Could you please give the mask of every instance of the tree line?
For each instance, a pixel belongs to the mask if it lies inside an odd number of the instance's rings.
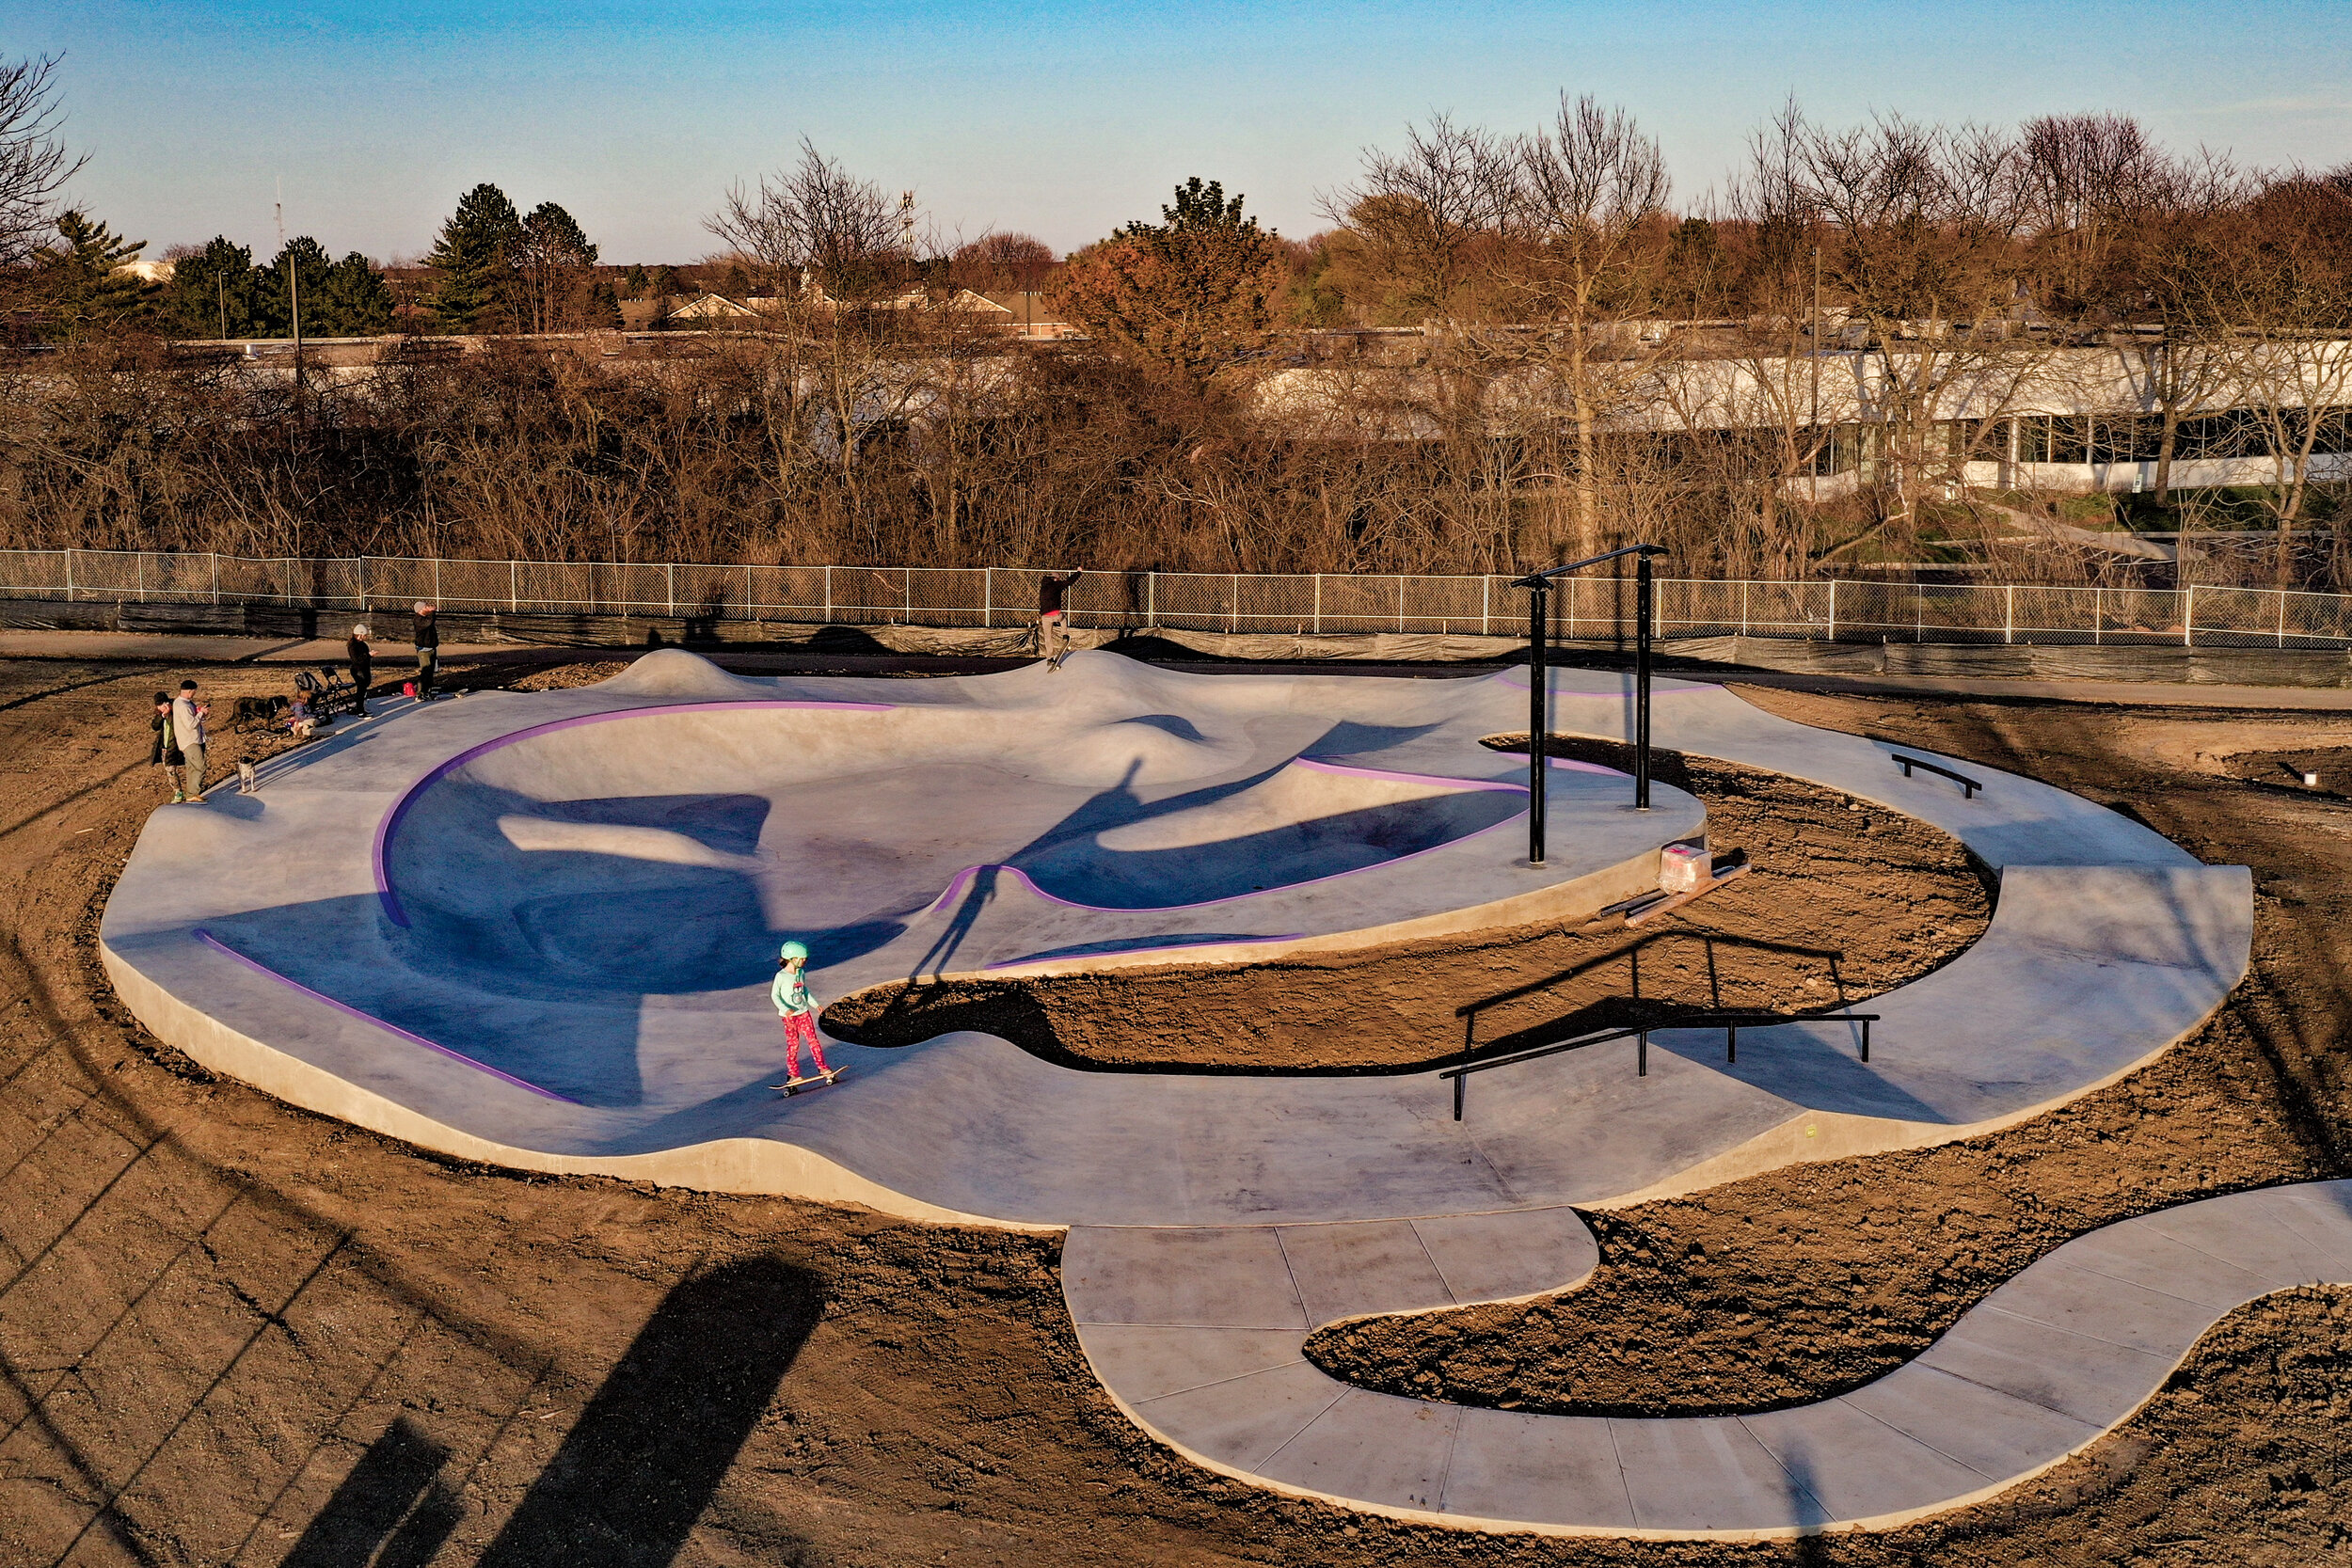
[[[1503,135],[1436,117],[1323,196],[1326,230],[1301,242],[1269,230],[1218,182],[1202,180],[1067,259],[1022,233],[946,240],[914,203],[804,143],[781,168],[724,194],[707,222],[715,252],[691,266],[613,268],[560,205],[521,209],[492,184],[467,192],[413,277],[297,242],[265,267],[219,239],[139,301],[120,271],[84,266],[104,298],[61,353],[0,370],[0,541],[257,553],[966,564],[1089,564],[1235,571],[1514,570],[1640,536],[1671,546],[1681,572],[1788,577],[1929,567],[2053,581],[2345,581],[2329,410],[2352,408],[2351,360],[2312,352],[2352,332],[2352,170],[2243,170],[2217,153],[2173,154],[2123,116],[2047,117],[2010,130],[1880,119],[1827,126],[1792,104],[1758,127],[1734,179],[1677,206],[1657,144],[1627,112],[1567,95],[1545,125]],[[404,355],[297,384],[274,366],[187,360],[163,341],[269,323],[290,275],[317,318],[494,338],[462,360]],[[8,119],[0,79],[0,182],[19,164],[51,186],[0,211],[11,276],[32,277],[67,247],[103,257],[131,247],[59,200],[70,161],[36,121]],[[2041,452],[2119,442],[2153,464],[2153,492],[2119,500],[1981,481],[2032,430]],[[758,308],[656,354],[579,355],[543,337],[616,325],[621,299],[674,299],[707,289]],[[2122,369],[2141,410],[2069,433],[2037,412],[2089,354]],[[1009,342],[964,292],[1025,295],[1086,334],[1071,345]],[[2173,487],[2175,463],[2226,449],[2283,454],[2278,481],[2223,490]],[[2172,562],[2101,542],[2120,521],[2205,537]],[[69,245],[16,217],[35,207],[84,226]],[[1868,398],[1823,401],[1825,375]],[[2215,399],[2243,403],[2214,434]]]

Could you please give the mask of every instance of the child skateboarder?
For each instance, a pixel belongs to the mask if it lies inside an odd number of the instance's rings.
[[[777,974],[771,989],[771,999],[781,1015],[787,1048],[787,1084],[776,1085],[792,1093],[800,1083],[799,1061],[801,1047],[805,1042],[813,1058],[815,1075],[830,1082],[836,1074],[826,1064],[815,1021],[818,1004],[805,984],[805,967],[809,955],[804,943],[790,940],[782,944]]]

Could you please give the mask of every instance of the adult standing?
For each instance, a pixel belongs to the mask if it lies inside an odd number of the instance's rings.
[[[1064,595],[1084,573],[1082,567],[1058,578],[1048,573],[1041,578],[1039,594],[1039,646],[1048,671],[1058,671],[1069,650]]]
[[[194,679],[183,680],[177,699],[171,705],[171,736],[184,758],[184,770],[186,803],[204,803],[203,790],[207,743],[206,722],[210,709],[199,700],[199,685]]]
[[[414,606],[416,624],[413,638],[417,662],[416,700],[421,703],[432,701],[433,689],[437,673],[439,637],[434,605],[420,601]]]
[[[351,680],[354,688],[357,715],[361,718],[368,718],[367,700],[373,680],[373,651],[370,643],[371,628],[363,623],[354,626],[346,644],[346,650]]]

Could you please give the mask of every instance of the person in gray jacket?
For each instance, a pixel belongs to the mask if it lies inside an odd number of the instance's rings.
[[[184,758],[186,803],[204,803],[203,786],[206,760],[208,706],[199,701],[198,682],[188,679],[182,682],[178,696],[171,705],[171,736]]]

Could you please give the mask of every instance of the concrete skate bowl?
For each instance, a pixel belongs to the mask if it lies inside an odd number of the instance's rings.
[[[1499,717],[1485,683],[1329,681],[1307,703],[1297,682],[1170,677],[1103,656],[1062,672],[928,682],[743,681],[675,653],[595,689],[406,709],[274,765],[260,795],[154,818],[109,911],[105,951],[121,987],[185,1048],[293,1100],[443,1148],[572,1169],[652,1158],[705,1185],[834,1192],[835,1173],[808,1176],[816,1124],[857,1109],[904,1126],[881,1101],[948,1092],[935,1080],[975,1071],[994,1090],[1046,1068],[1000,1040],[965,1035],[886,1052],[834,1047],[861,1069],[832,1113],[772,1096],[780,1041],[766,990],[782,937],[806,942],[820,998],[923,976],[1241,959],[1550,914],[1573,918],[1651,884],[1659,846],[1704,828],[1697,802],[1669,789],[1646,816],[1626,812],[1624,778],[1601,768],[1561,768],[1552,789],[1553,863],[1524,865],[1519,767],[1477,744]],[[892,1192],[860,1196],[926,1212],[928,1180],[889,1136]],[[1005,1117],[1034,1120],[1056,1096],[1089,1093],[1058,1067],[1001,1107]],[[966,1167],[950,1183],[955,1207],[987,1212],[985,1176]],[[869,1166],[873,1137],[824,1137],[826,1161]],[[1037,1176],[1053,1190],[1084,1188],[1082,1170]]]
[[[877,753],[857,731],[874,710],[742,706],[723,712],[613,714],[589,726],[563,721],[478,749],[410,789],[389,815],[376,852],[382,897],[402,961],[421,973],[472,974],[486,986],[551,984],[568,992],[720,992],[764,982],[783,935],[806,941],[830,969],[862,958],[958,903],[985,871],[1071,909],[1146,914],[1249,899],[1391,864],[1493,831],[1524,816],[1524,788],[1508,783],[1415,776],[1295,757],[1248,775],[1147,799],[1133,788],[1131,761],[1117,783],[1040,827],[1038,784],[1003,768],[966,759],[914,763]]]

